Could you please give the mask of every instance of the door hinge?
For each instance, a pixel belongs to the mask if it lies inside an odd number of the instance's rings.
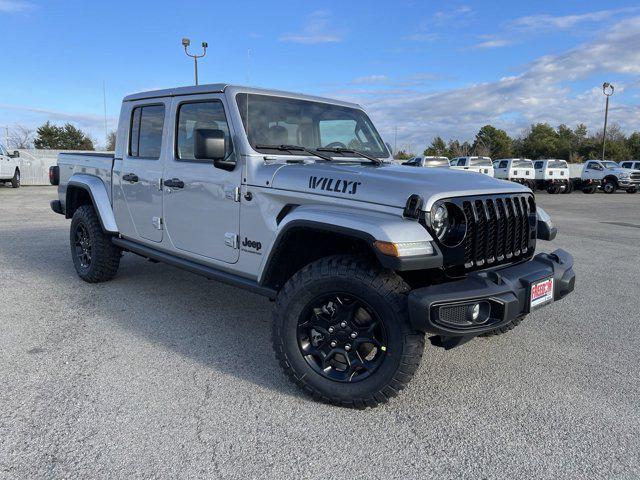
[[[225,245],[230,247],[234,249],[238,249],[239,247],[239,238],[237,234],[231,232],[227,232],[226,234],[225,232]]]
[[[161,217],[153,217],[152,222],[154,226],[157,230],[162,230],[163,228],[163,222]]]
[[[225,192],[225,198],[231,200],[235,202],[239,202],[240,200],[240,187],[226,186],[224,190]]]

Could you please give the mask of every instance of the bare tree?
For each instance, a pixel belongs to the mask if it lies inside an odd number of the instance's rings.
[[[10,131],[8,137],[8,142],[7,149],[27,149],[32,147],[34,135],[34,130],[22,125],[15,125]]]
[[[110,131],[107,136],[107,140],[105,148],[105,150],[109,151],[113,151],[115,150],[116,138],[116,132],[114,131]]]

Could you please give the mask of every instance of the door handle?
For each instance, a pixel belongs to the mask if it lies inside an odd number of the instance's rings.
[[[122,176],[122,179],[125,181],[132,183],[136,183],[140,180],[139,179],[137,175],[133,173],[129,173]]]
[[[184,182],[177,178],[172,178],[174,179],[170,179],[164,180],[164,186],[172,188],[177,188],[181,189],[184,188]]]

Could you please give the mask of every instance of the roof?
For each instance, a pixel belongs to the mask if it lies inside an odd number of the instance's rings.
[[[282,91],[273,89],[266,89],[221,83],[211,84],[193,86],[179,87],[135,93],[125,97],[123,102],[157,98],[214,93],[221,93],[229,90],[232,95],[236,93],[252,93],[256,94],[280,96],[291,98],[328,103],[355,108],[362,108],[357,104],[339,100],[300,93]]]

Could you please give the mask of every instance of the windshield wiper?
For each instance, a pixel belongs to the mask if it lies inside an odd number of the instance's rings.
[[[305,147],[296,145],[289,145],[285,144],[281,145],[275,145],[259,144],[254,147],[257,149],[269,149],[281,151],[298,151],[307,153],[311,155],[316,156],[323,159],[327,161],[331,161],[333,159],[327,155],[323,155],[314,150],[309,149]]]
[[[355,154],[360,157],[365,158],[371,161],[377,165],[381,165],[383,162],[378,158],[368,154],[367,153],[352,149],[339,147],[335,148],[329,148],[323,147],[316,150],[318,151],[322,151],[338,153],[342,154],[345,153],[350,153]]]

